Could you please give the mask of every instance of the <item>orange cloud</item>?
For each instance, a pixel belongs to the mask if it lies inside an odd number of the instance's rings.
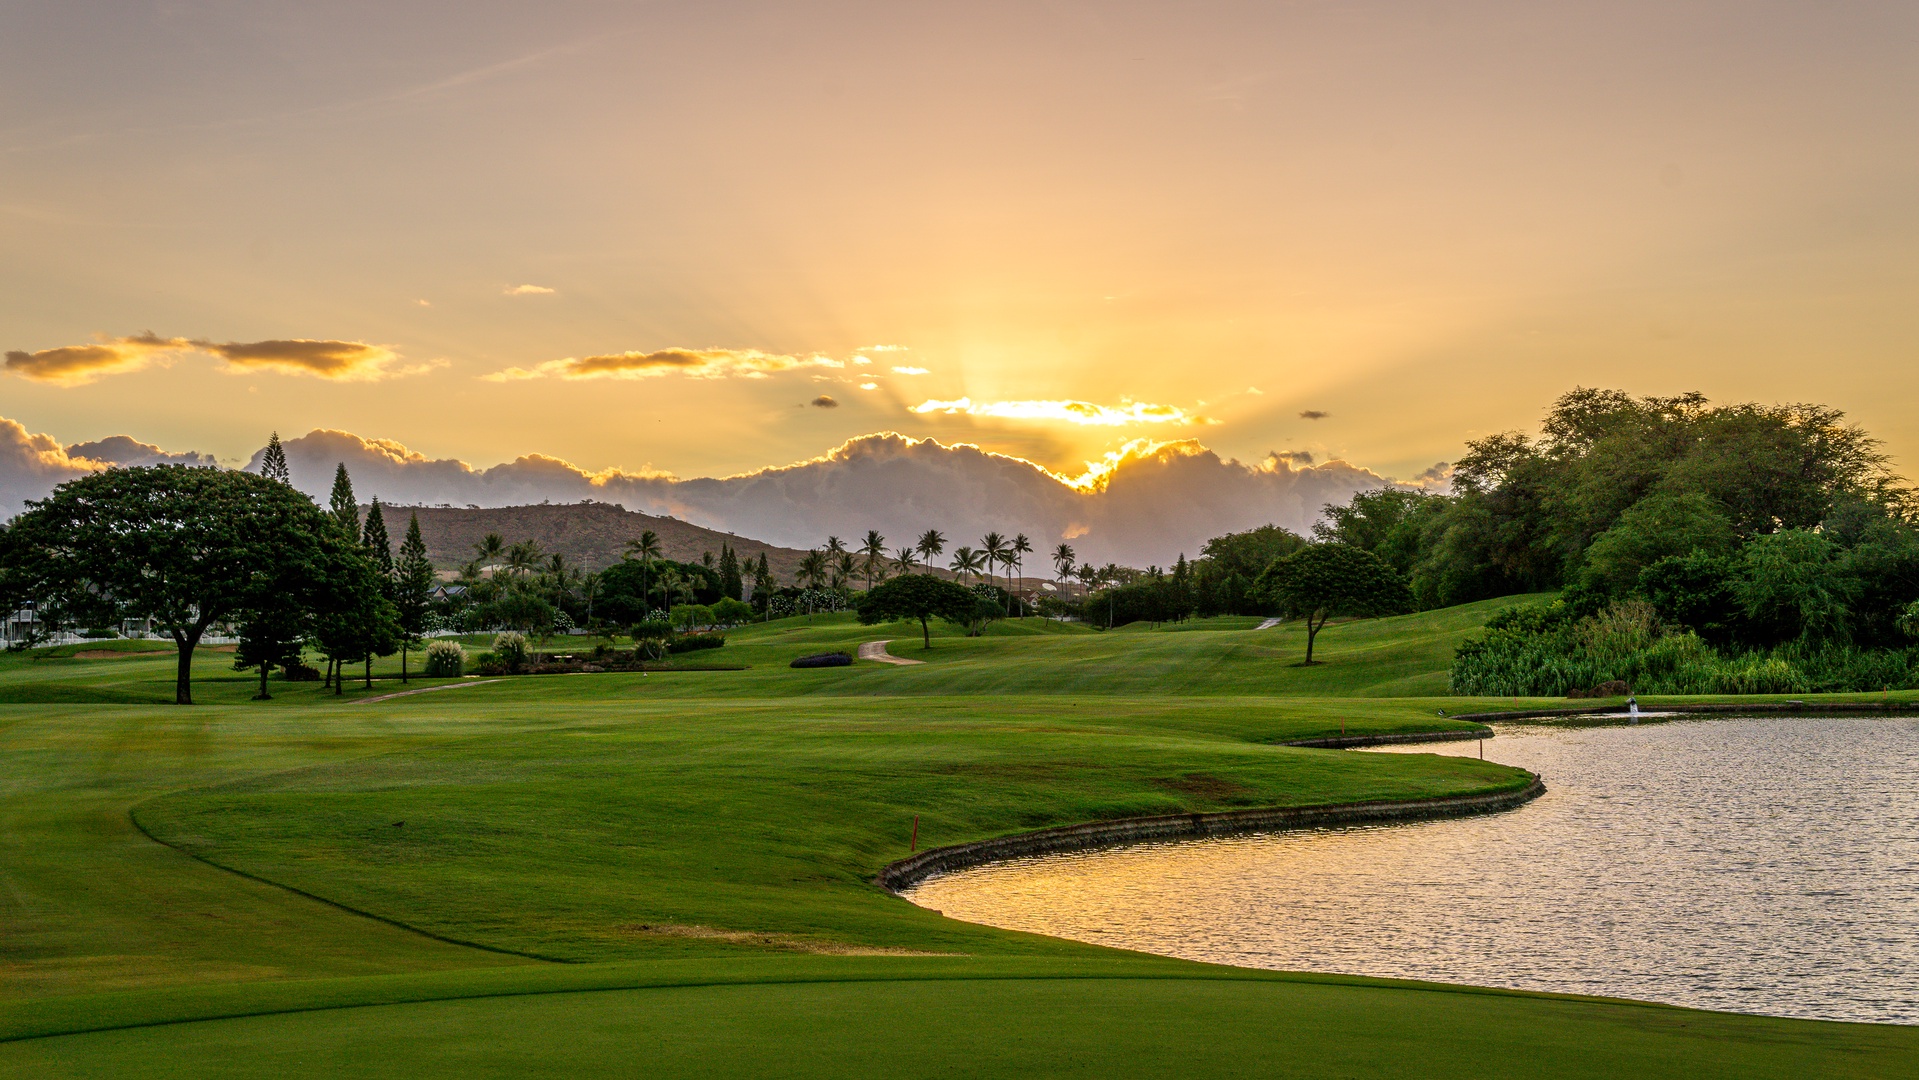
[[[432,365],[418,365],[400,370],[392,367],[399,356],[388,348],[360,342],[324,339],[293,339],[218,343],[199,339],[161,338],[150,333],[116,338],[103,337],[92,344],[59,347],[35,352],[11,351],[6,354],[5,370],[25,378],[67,386],[84,385],[104,376],[136,371],[176,354],[197,353],[225,360],[229,371],[272,370],[288,374],[305,374],[333,380],[367,381],[419,373]]]
[[[817,355],[803,357],[769,353],[753,350],[668,348],[649,352],[634,351],[548,361],[531,369],[514,367],[480,377],[487,381],[501,382],[553,377],[569,380],[606,378],[633,379],[675,374],[708,379],[732,377],[763,378],[770,373],[809,368],[844,368],[844,362]]]
[[[976,402],[963,397],[952,401],[928,400],[909,410],[916,414],[964,415],[1019,420],[1062,421],[1079,425],[1102,426],[1121,426],[1168,423],[1180,425],[1203,424],[1212,422],[1177,407],[1124,400],[1118,407],[1073,400],[1022,400],[991,402]]]
[[[68,386],[88,384],[103,376],[140,370],[162,354],[190,349],[192,344],[184,339],[160,339],[149,331],[145,334],[118,338],[101,337],[93,344],[66,346],[31,352],[14,350],[5,354],[6,371],[28,379]]]

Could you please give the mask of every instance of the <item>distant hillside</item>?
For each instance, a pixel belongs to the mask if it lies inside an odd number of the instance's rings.
[[[804,552],[696,526],[672,517],[646,515],[609,503],[585,502],[474,509],[383,505],[388,529],[396,548],[404,536],[409,515],[417,513],[430,559],[437,570],[455,570],[474,558],[474,546],[489,532],[498,532],[508,545],[532,539],[545,554],[562,553],[568,561],[586,569],[600,569],[620,561],[627,543],[649,528],[660,536],[663,558],[694,563],[710,550],[717,560],[723,543],[731,545],[745,562],[766,552],[771,570],[782,584],[792,583]]]

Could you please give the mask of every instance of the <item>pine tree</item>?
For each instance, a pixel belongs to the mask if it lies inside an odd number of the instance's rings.
[[[723,596],[736,600],[743,600],[744,582],[737,553],[728,545],[723,543],[719,564],[720,587]]]
[[[408,682],[407,647],[420,639],[430,601],[434,575],[421,534],[416,512],[411,518],[405,538],[402,543],[394,578],[394,601],[398,610],[401,629],[402,683]]]
[[[754,572],[754,594],[753,599],[756,606],[764,605],[770,621],[770,602],[775,583],[768,564],[766,553],[762,551]]]
[[[282,445],[277,435],[277,430],[270,435],[270,439],[262,458],[261,475],[266,478],[291,485],[290,473]]]
[[[350,539],[360,537],[360,527],[356,499],[348,472],[343,462],[337,465],[330,500],[331,513]]]
[[[389,581],[393,578],[394,564],[389,535],[385,526],[380,500],[376,496],[371,503],[362,533],[362,543],[367,548],[369,557],[384,581]]]

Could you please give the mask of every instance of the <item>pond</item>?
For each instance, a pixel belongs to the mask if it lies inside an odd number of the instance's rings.
[[[1223,964],[1370,975],[1642,999],[1713,1009],[1859,1021],[1919,1023],[1919,720],[1826,717],[1809,719],[1677,720],[1628,726],[1499,725],[1484,755],[1542,774],[1548,794],[1520,809],[1481,817],[1184,841],[1013,860],[936,877],[907,892],[909,899],[954,918],[1106,945]],[[1473,742],[1388,748],[1367,752],[1479,753]]]

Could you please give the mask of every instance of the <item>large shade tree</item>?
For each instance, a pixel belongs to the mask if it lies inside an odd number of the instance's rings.
[[[191,704],[191,667],[194,650],[210,626],[242,617],[266,600],[276,586],[299,576],[298,567],[323,567],[329,558],[324,540],[336,531],[309,499],[286,484],[243,472],[162,464],[140,468],[116,468],[65,483],[14,520],[6,547],[8,562],[30,595],[56,602],[77,616],[104,620],[150,616],[177,645],[176,703]]]

